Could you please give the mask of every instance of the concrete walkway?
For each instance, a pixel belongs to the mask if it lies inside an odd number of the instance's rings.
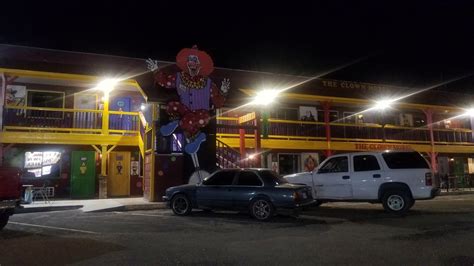
[[[45,211],[56,211],[74,209],[79,209],[85,212],[117,211],[143,210],[158,209],[166,208],[165,203],[161,202],[149,202],[140,197],[138,198],[119,198],[101,199],[79,200],[50,200],[49,202],[41,201],[36,201],[30,204],[21,204],[22,208],[17,208],[16,213],[42,212]]]

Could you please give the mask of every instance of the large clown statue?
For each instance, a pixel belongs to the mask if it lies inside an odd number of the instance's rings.
[[[199,161],[197,155],[199,149],[202,142],[206,141],[206,135],[200,130],[207,126],[211,117],[210,113],[213,109],[222,107],[230,87],[230,83],[228,79],[224,79],[219,87],[208,77],[214,71],[214,64],[212,59],[206,52],[199,50],[195,46],[192,48],[184,48],[176,55],[176,63],[180,70],[179,72],[170,74],[158,69],[157,61],[149,59],[147,62],[149,71],[153,71],[156,85],[169,89],[175,89],[179,97],[179,101],[169,101],[166,110],[170,118],[170,123],[161,126],[160,131],[161,135],[166,136],[172,135],[178,127],[182,129],[186,138],[186,144],[183,150],[192,157],[194,167],[199,171]]]

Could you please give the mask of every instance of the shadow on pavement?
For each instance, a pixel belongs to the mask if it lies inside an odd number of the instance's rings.
[[[110,243],[81,237],[68,237],[10,229],[5,229],[0,232],[0,255],[1,253],[0,262],[3,265],[62,265],[74,263],[93,258],[112,252],[124,250],[125,247]]]
[[[332,218],[342,219],[353,222],[369,222],[374,220],[387,219],[395,219],[415,217],[427,215],[461,215],[466,214],[472,212],[466,211],[436,211],[413,209],[408,212],[403,216],[387,213],[383,209],[365,208],[338,207],[336,208],[332,207],[320,206],[302,212],[303,215],[307,215],[312,216],[319,217],[323,219],[327,217]]]
[[[328,222],[323,219],[313,218],[296,217],[287,215],[276,215],[270,220],[266,222],[262,222],[257,220],[253,218],[247,213],[241,212],[219,211],[193,211],[190,218],[196,218],[211,219],[209,218],[220,220],[237,224],[252,224],[259,225],[263,224],[268,225],[285,225],[285,227],[290,226],[299,226],[319,224],[328,224]]]

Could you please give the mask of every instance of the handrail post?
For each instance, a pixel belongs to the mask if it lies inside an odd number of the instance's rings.
[[[109,133],[109,92],[108,90],[104,90],[104,105],[102,113],[102,134],[104,135],[108,135]]]

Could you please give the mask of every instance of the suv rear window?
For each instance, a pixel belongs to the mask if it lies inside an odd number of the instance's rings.
[[[382,156],[390,169],[429,169],[429,166],[425,159],[417,152],[390,152],[386,153],[383,153]]]
[[[355,156],[353,157],[354,163],[354,171],[356,172],[363,171],[367,171],[380,170],[380,167],[375,156],[371,155],[358,155],[360,156]]]

